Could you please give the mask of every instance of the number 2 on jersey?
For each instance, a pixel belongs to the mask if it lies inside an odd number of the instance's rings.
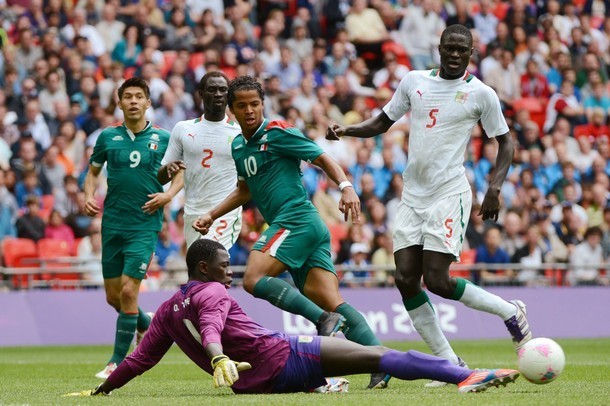
[[[213,151],[209,149],[205,149],[204,148],[203,153],[206,154],[203,158],[201,162],[202,167],[206,168],[210,168],[211,166],[207,161],[211,159],[213,156]]]
[[[432,128],[436,125],[437,119],[437,117],[436,116],[439,111],[440,110],[436,108],[430,110],[429,115],[431,122],[426,125],[426,128]]]

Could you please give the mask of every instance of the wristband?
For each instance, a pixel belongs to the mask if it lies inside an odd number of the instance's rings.
[[[346,180],[346,181],[341,182],[339,185],[339,189],[342,191],[347,187],[352,187],[353,189],[353,186],[351,182]]]

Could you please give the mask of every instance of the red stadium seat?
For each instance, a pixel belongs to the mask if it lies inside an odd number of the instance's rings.
[[[72,264],[53,261],[55,259],[68,257],[72,256],[73,249],[66,241],[48,238],[44,238],[38,241],[38,251],[42,266],[43,265],[48,269],[64,269],[73,266]],[[54,281],[77,281],[81,279],[81,275],[78,273],[57,273],[55,274],[51,271],[45,279],[50,279]]]
[[[37,267],[39,265],[35,262],[29,263],[25,260],[30,259],[30,260],[38,258],[38,253],[36,244],[33,240],[22,238],[15,238],[11,239],[4,239],[2,242],[2,251],[4,259],[4,264],[6,267],[21,268]],[[16,275],[11,278],[13,286],[16,288],[27,288],[29,284],[29,280],[28,275]]]
[[[476,249],[469,249],[471,250],[466,250],[462,252],[460,256],[460,260],[459,265],[471,265],[475,263],[476,257]],[[450,275],[454,277],[459,277],[467,279],[470,279],[471,275],[469,270],[450,270]]]
[[[164,62],[160,72],[163,78],[165,78],[173,65],[179,54],[175,51],[169,50],[170,51],[165,51],[163,52],[164,58]]]
[[[195,70],[200,67],[204,65],[205,61],[205,56],[203,52],[199,52],[191,54],[188,65],[190,69],[194,71]]]

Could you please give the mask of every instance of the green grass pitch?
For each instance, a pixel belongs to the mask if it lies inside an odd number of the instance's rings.
[[[213,388],[211,377],[196,367],[174,346],[158,366],[113,393],[109,398],[61,398],[62,394],[95,387],[100,381],[93,377],[103,366],[111,351],[110,346],[31,347],[0,348],[0,405],[47,404],[71,405],[76,404],[209,405],[259,404],[264,405],[306,405],[329,404],[352,405],[550,405],[610,405],[610,339],[575,340],[558,340],[564,349],[567,361],[563,374],[556,381],[546,385],[533,385],[522,378],[504,388],[492,388],[481,394],[459,394],[453,385],[432,389],[424,388],[425,381],[401,381],[393,378],[388,389],[371,391],[364,389],[369,377],[364,375],[346,377],[350,380],[349,393],[337,394],[243,395],[235,395],[228,389],[217,390]],[[492,341],[453,341],[456,352],[466,360],[471,367],[516,367],[516,358],[509,340]],[[427,351],[422,342],[389,342],[388,346],[402,350],[415,349]]]

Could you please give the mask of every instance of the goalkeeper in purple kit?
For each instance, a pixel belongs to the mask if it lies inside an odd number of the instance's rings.
[[[454,365],[450,361],[415,351],[401,352],[380,346],[364,346],[341,338],[313,336],[292,336],[266,329],[248,317],[233,298],[226,292],[232,281],[228,252],[221,244],[212,240],[202,239],[194,242],[187,252],[188,282],[158,309],[142,342],[118,367],[109,378],[95,389],[69,394],[67,396],[85,396],[106,395],[155,366],[175,342],[195,364],[213,376],[214,387],[231,387],[235,393],[274,393],[307,392],[326,384],[325,376],[335,376],[364,373],[385,373],[400,379],[431,379],[457,384],[460,392],[480,392],[492,386],[507,385],[519,376],[518,371],[506,369],[486,370],[474,370]]]

